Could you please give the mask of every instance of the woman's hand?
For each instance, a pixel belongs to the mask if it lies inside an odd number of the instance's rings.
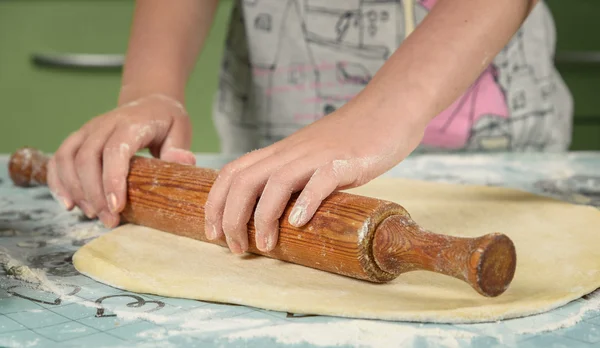
[[[272,250],[277,243],[279,219],[292,193],[302,191],[290,214],[290,224],[300,227],[309,221],[322,200],[335,190],[359,186],[378,176],[399,162],[417,147],[430,120],[454,102],[471,85],[516,32],[538,0],[510,0],[511,5],[491,0],[476,2],[465,0],[439,0],[415,30],[386,61],[359,95],[337,111],[269,147],[248,154],[225,166],[211,189],[205,208],[207,238],[212,239],[225,235],[230,249],[236,254],[248,250],[247,224],[259,197],[254,216],[257,248],[262,251]]]
[[[242,253],[248,250],[247,226],[256,203],[254,218],[257,248],[262,251],[271,251],[277,243],[279,220],[292,194],[301,191],[289,218],[290,225],[301,227],[309,221],[323,200],[334,191],[362,185],[388,170],[403,159],[417,147],[423,135],[425,124],[409,122],[400,115],[390,118],[388,111],[378,115],[378,110],[367,105],[349,102],[346,106],[284,139],[268,147],[250,153],[228,164],[222,169],[209,194],[205,209],[206,219],[205,231],[207,238],[212,240],[225,235],[230,250],[235,253]]]
[[[191,127],[189,118],[183,106],[176,100],[160,94],[152,94],[123,105],[105,114],[91,120],[65,140],[48,163],[48,183],[51,191],[60,202],[69,210],[77,206],[90,218],[99,217],[107,227],[115,227],[119,222],[119,214],[125,206],[126,194],[126,179],[129,169],[129,161],[139,149],[149,148],[154,156],[163,160],[193,165],[196,161],[194,156],[189,150],[191,139]]]

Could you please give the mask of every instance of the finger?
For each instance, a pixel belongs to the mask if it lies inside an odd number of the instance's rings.
[[[183,117],[176,117],[171,126],[166,137],[163,142],[159,143],[149,144],[150,151],[153,156],[165,161],[187,165],[196,165],[196,159],[194,154],[186,149],[189,149],[191,144],[191,125],[187,116]]]
[[[336,160],[328,164],[318,168],[311,177],[299,196],[289,216],[289,223],[296,227],[300,227],[306,224],[311,219],[323,200],[338,188],[351,184],[357,181],[360,171],[360,166],[356,163],[350,160]]]
[[[195,165],[196,161],[194,154],[186,149],[189,149],[191,145],[191,125],[188,116],[184,116],[182,117],[176,117],[160,149],[160,159],[167,161],[190,165]]]
[[[247,251],[248,237],[247,226],[258,198],[264,190],[267,183],[273,175],[277,174],[275,179],[283,183],[284,189],[290,195],[292,190],[291,183],[299,187],[309,179],[311,171],[306,169],[310,167],[311,163],[318,163],[320,157],[310,156],[302,156],[302,148],[295,150],[281,152],[257,162],[235,176],[232,182],[225,206],[223,217],[223,231],[227,238],[228,244],[232,244],[234,249],[239,246],[242,251]],[[291,181],[287,182],[290,175],[301,177],[297,174],[303,171],[306,172],[304,182]],[[275,226],[275,236],[270,235],[271,238],[276,238],[277,231]],[[289,171],[281,168],[291,167]],[[299,162],[298,158],[306,158]],[[268,243],[276,243],[276,239]],[[259,236],[263,241],[265,237]],[[274,187],[279,187],[275,182]],[[281,205],[285,206],[285,200]],[[281,211],[278,216],[282,215]]]
[[[191,152],[183,149],[177,148],[171,148],[162,152],[160,158],[165,161],[187,165],[192,165],[192,166],[196,164],[196,159],[195,155]]]
[[[189,117],[184,107],[178,102],[169,98],[164,98],[156,94],[155,98],[157,98],[163,102],[161,105],[167,109],[161,111],[163,116],[168,116],[169,120],[167,134],[160,142],[156,141],[152,142],[149,146],[150,153],[155,157],[165,160],[163,157],[168,150],[173,149],[189,149],[191,145],[192,127]],[[155,120],[155,123],[161,121]]]
[[[319,160],[311,155],[306,158],[294,161],[283,167],[273,174],[268,180],[258,202],[254,217],[254,221],[256,232],[256,245],[259,250],[267,252],[272,250],[277,243],[279,231],[279,221],[289,201],[292,194],[302,189],[307,183],[311,176],[319,165]]]
[[[293,160],[293,155],[284,153],[268,157],[255,163],[241,172],[233,178],[227,197],[223,214],[222,227],[228,243],[232,252],[239,253],[247,251],[248,247],[248,240],[247,225],[254,210],[258,197],[263,190],[270,176],[287,162]]]
[[[54,174],[59,181],[60,185],[63,189],[63,197],[69,200],[81,208],[85,215],[89,218],[94,218],[90,207],[85,203],[85,196],[78,177],[74,161],[75,155],[81,145],[84,141],[86,134],[85,132],[78,131],[66,138],[53,157],[55,161],[55,169]]]
[[[49,189],[54,199],[62,205],[65,210],[71,210],[74,206],[73,201],[67,197],[66,189],[62,185],[62,184],[58,178],[56,170],[56,160],[54,156],[52,156],[49,161],[47,165],[47,181]]]
[[[137,151],[147,146],[154,141],[162,141],[166,134],[168,126],[163,126],[161,122],[156,124],[145,125],[133,124],[135,125],[117,127],[108,140],[105,145],[102,157],[103,165],[102,178],[105,194],[105,198],[110,212],[116,218],[125,207],[127,186],[126,181],[130,168],[130,160]]]
[[[222,227],[228,246],[233,253],[240,254],[248,250],[248,241],[247,226],[255,206],[257,197],[263,189],[269,174],[264,173],[250,172],[246,171],[238,176],[233,180],[226,202],[223,214],[223,220]]]
[[[108,125],[90,134],[75,155],[75,160],[77,175],[84,193],[86,203],[87,203],[92,214],[98,216],[106,226],[113,227],[115,218],[114,220],[108,212],[104,191],[104,187],[102,179],[102,154],[104,146],[114,129],[114,127]]]
[[[272,147],[268,147],[263,149],[251,152],[229,163],[222,168],[219,173],[209,192],[205,206],[205,234],[208,239],[212,240],[220,238],[224,235],[222,226],[223,216],[227,198],[233,178],[241,171],[249,167],[259,161],[271,155],[274,151]]]
[[[232,252],[240,254],[247,251],[248,247],[248,239],[247,226],[259,196],[263,189],[271,172],[281,165],[281,157],[272,156],[260,161],[245,169],[233,178],[227,197],[223,211],[222,228],[228,244]]]

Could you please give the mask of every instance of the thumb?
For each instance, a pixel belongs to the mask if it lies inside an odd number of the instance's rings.
[[[165,161],[188,165],[196,165],[196,160],[195,155],[189,150],[191,143],[191,126],[189,120],[185,120],[187,122],[175,121],[172,126],[160,149],[160,159]]]

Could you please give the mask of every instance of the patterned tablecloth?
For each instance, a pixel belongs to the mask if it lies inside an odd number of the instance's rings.
[[[170,298],[127,292],[101,284],[79,274],[72,265],[71,256],[82,245],[106,231],[95,221],[89,221],[76,212],[67,213],[60,208],[45,188],[20,189],[12,186],[5,169],[0,174],[0,259],[16,261],[35,269],[43,269],[47,278],[42,285],[33,285],[9,276],[0,267],[0,346],[16,347],[123,346],[165,347],[178,346],[218,346],[266,347],[275,345],[299,347],[346,346],[376,347],[393,346],[439,347],[488,346],[590,347],[600,345],[600,296],[592,294],[545,314],[487,324],[461,325],[418,324],[299,315],[240,306]],[[600,206],[600,153],[576,153],[565,155],[506,154],[484,155],[415,155],[384,175],[437,181],[507,186],[551,196],[576,203]],[[198,155],[198,166],[218,168],[233,158],[214,155]],[[0,168],[6,168],[8,159],[0,156]]]

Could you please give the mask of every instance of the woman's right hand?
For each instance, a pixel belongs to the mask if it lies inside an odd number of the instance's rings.
[[[190,120],[182,104],[176,100],[160,94],[153,94],[138,99],[92,119],[66,139],[50,160],[48,166],[48,184],[53,195],[69,210],[77,206],[90,218],[98,217],[108,227],[116,227],[119,223],[119,213],[124,209],[126,198],[126,178],[128,174],[130,160],[138,150],[148,148],[154,157],[167,161],[191,165],[195,165],[195,157],[189,150],[192,132]]]

